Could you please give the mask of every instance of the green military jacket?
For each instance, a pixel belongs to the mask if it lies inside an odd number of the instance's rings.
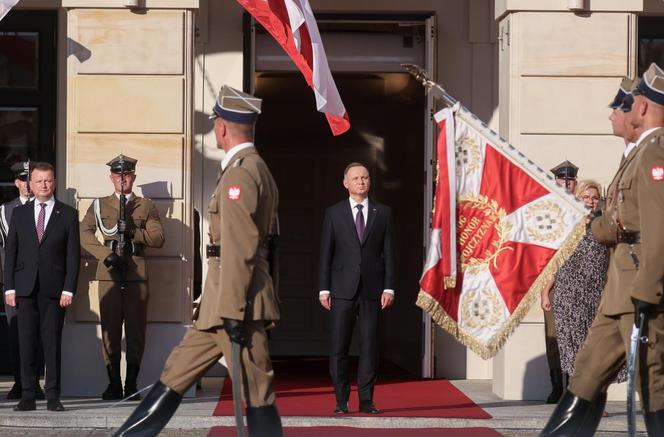
[[[134,255],[128,260],[129,266],[123,277],[122,273],[113,268],[107,268],[102,261],[111,253],[111,249],[100,242],[94,233],[99,229],[95,212],[95,202],[88,209],[80,225],[80,238],[82,247],[99,261],[96,273],[96,280],[127,281],[146,281],[148,277],[146,261],[143,254]],[[159,214],[152,200],[132,195],[126,206],[126,216],[131,218],[128,224],[134,228],[134,234],[133,243],[147,247],[159,248],[163,246],[164,240],[163,228],[159,218]],[[109,196],[98,199],[99,217],[104,228],[111,230],[117,225],[118,217],[119,199],[114,193]],[[119,240],[116,232],[113,236],[104,235],[104,240]]]
[[[606,211],[591,223],[592,234],[602,243],[611,246],[608,279],[600,302],[599,311],[606,315],[617,315],[631,312],[635,309],[630,299],[634,297],[640,300],[660,305],[660,309],[664,310],[662,303],[664,272],[664,227],[662,223],[664,216],[664,128],[659,128],[646,136],[621,164],[608,190]],[[626,231],[640,233],[640,242],[635,244],[617,243],[617,233],[619,229]]]
[[[208,257],[208,270],[198,316],[195,325],[197,329],[208,329],[222,325],[224,318],[249,321],[275,322],[280,316],[277,294],[269,273],[267,242],[272,232],[277,213],[278,201],[278,192],[276,184],[267,166],[253,146],[238,152],[230,161],[220,176],[208,206],[210,244],[220,245],[220,257]]]

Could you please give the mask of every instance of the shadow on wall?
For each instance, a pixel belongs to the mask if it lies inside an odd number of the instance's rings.
[[[531,360],[526,363],[522,386],[522,400],[545,400],[552,388],[549,377],[549,370],[545,354],[542,354]]]

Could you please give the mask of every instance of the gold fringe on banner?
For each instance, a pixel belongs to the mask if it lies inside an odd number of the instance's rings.
[[[586,219],[585,217],[578,223],[570,235],[539,275],[514,311],[494,336],[485,343],[479,340],[471,334],[467,333],[460,328],[457,323],[432,296],[422,289],[419,293],[415,304],[429,314],[433,321],[464,345],[484,359],[492,358],[498,353],[506,341],[530,310],[532,306],[539,298],[542,291],[554,277],[559,268],[569,259],[586,232]],[[448,276],[445,280],[446,288]]]

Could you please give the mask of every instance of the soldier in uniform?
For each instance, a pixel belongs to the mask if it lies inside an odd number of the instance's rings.
[[[218,147],[226,151],[215,191],[208,206],[210,244],[207,248],[208,270],[198,314],[179,345],[172,352],[159,379],[145,398],[115,435],[156,435],[166,424],[177,408],[185,391],[223,355],[228,359],[231,376],[240,372],[250,436],[282,436],[282,428],[280,418],[275,406],[274,375],[268,350],[266,329],[270,328],[279,318],[278,298],[269,269],[269,247],[276,221],[278,200],[277,186],[267,166],[254,147],[254,125],[261,106],[261,100],[224,85],[213,109],[214,129]],[[231,361],[231,342],[241,346],[241,369],[234,369]]]
[[[636,130],[635,146],[621,164],[609,188],[605,212],[591,221],[591,229],[597,240],[611,247],[608,277],[596,316],[585,342],[576,358],[575,372],[566,391],[541,435],[546,436],[571,435],[592,435],[599,423],[606,399],[606,389],[626,361],[632,328],[641,314],[645,315],[644,335],[649,341],[638,350],[636,387],[640,394],[649,436],[664,436],[664,373],[662,369],[664,357],[664,307],[662,303],[664,271],[664,234],[662,224],[664,213],[664,71],[652,63],[632,92],[631,122]]]
[[[137,160],[124,155],[120,155],[106,164],[110,167],[110,179],[114,187],[114,193],[106,197],[95,199],[88,209],[80,225],[81,246],[99,261],[96,273],[98,283],[99,303],[102,334],[103,356],[110,384],[102,394],[103,400],[116,400],[132,396],[137,400],[137,380],[144,350],[148,296],[148,277],[145,247],[160,248],[164,242],[164,234],[157,209],[152,201],[135,195],[132,190],[136,176],[135,171]],[[123,393],[120,369],[122,330],[124,324],[126,343],[126,379]],[[119,205],[121,192],[126,199],[125,219],[119,218]],[[104,237],[103,245],[94,234],[99,230]],[[126,243],[124,249],[119,244],[121,233]]]
[[[554,314],[552,310],[544,310],[545,340],[545,346],[547,361],[550,371],[550,378],[552,390],[546,400],[546,404],[554,404],[558,402],[563,392],[563,377],[561,368],[560,357],[556,333]],[[573,193],[576,186],[577,180],[578,167],[566,160],[550,170],[554,176],[557,185],[565,188],[568,192]],[[549,297],[553,298],[552,292]]]
[[[19,193],[19,197],[0,205],[0,258],[2,265],[4,265],[5,255],[5,245],[11,219],[14,209],[18,206],[22,205],[31,200],[32,196],[30,192],[28,181],[29,167],[29,161],[14,163],[10,168],[14,172],[15,178],[14,183]],[[21,373],[18,328],[18,324],[16,314],[16,307],[5,305],[5,312],[8,325],[8,340],[9,358],[12,368],[14,379],[14,383],[7,395],[7,399],[12,400],[21,399],[22,394]],[[37,351],[34,352],[37,358],[34,373],[38,379],[43,367],[43,355],[39,350],[39,346],[40,342],[37,342]],[[35,385],[35,398],[42,401],[45,397],[43,391],[38,381]]]

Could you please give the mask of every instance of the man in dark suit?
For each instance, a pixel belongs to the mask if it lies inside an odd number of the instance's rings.
[[[29,161],[24,162],[18,162],[12,165],[11,169],[15,176],[14,184],[18,190],[19,196],[1,205],[0,206],[0,235],[1,239],[0,254],[0,259],[4,266],[6,239],[14,208],[22,205],[30,200],[31,196],[28,184]],[[8,343],[9,357],[14,378],[14,383],[7,395],[7,399],[11,400],[20,399],[22,394],[18,332],[18,321],[16,315],[16,308],[6,305],[5,311],[8,327]],[[37,346],[35,352],[39,358],[35,362],[36,364],[34,373],[37,380],[35,385],[36,391],[36,399],[44,399],[44,394],[38,381],[43,365],[43,360],[41,357],[41,347]]]
[[[21,364],[22,400],[14,407],[14,411],[28,411],[36,409],[34,364],[35,360],[35,344],[38,340],[38,331],[40,329],[46,367],[45,386],[48,411],[65,411],[59,399],[60,387],[61,334],[66,307],[71,304],[78,280],[80,253],[78,215],[75,209],[56,200],[54,196],[55,186],[55,173],[52,164],[38,162],[32,168],[30,176],[30,186],[35,198],[24,205],[15,208],[7,237],[5,265],[5,301],[8,306],[17,307]]]
[[[319,275],[319,301],[324,308],[331,311],[331,335],[330,372],[335,391],[337,405],[334,411],[338,414],[347,414],[350,389],[348,370],[348,352],[355,321],[359,321],[361,339],[358,374],[358,391],[361,411],[372,414],[381,413],[373,404],[373,391],[376,378],[377,354],[377,333],[379,312],[393,304],[395,284],[394,259],[392,246],[391,209],[369,199],[370,179],[368,168],[361,163],[351,163],[345,168],[343,184],[349,193],[349,198],[327,208],[322,230]]]

